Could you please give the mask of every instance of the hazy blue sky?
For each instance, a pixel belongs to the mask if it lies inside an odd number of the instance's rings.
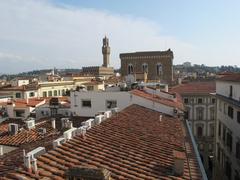
[[[6,0],[0,2],[0,73],[10,73],[37,69],[57,67],[58,68],[78,68],[89,65],[101,65],[102,61],[101,48],[102,38],[105,34],[110,37],[111,55],[111,65],[117,68],[120,67],[119,53],[133,51],[156,50],[165,50],[169,48],[173,50],[175,58],[173,64],[178,64],[188,60],[194,64],[204,64],[213,66],[218,65],[236,65],[240,66],[240,52],[238,49],[240,42],[240,1],[238,0],[202,0],[200,1],[194,0],[99,0]]]

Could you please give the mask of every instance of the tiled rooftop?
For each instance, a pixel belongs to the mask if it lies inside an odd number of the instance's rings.
[[[167,98],[161,97],[155,94],[150,94],[146,92],[143,90],[139,90],[136,89],[131,91],[131,93],[134,95],[142,97],[152,101],[172,107],[177,108],[182,110],[184,109],[183,104],[181,100],[182,99],[177,97],[176,101],[172,100]]]
[[[223,81],[227,81],[236,82],[240,82],[240,73],[227,73],[219,75],[219,78],[216,80]]]
[[[7,103],[11,104],[9,103],[13,103],[15,104],[15,108],[21,108],[30,107],[34,107],[41,103],[41,101],[42,103],[44,99],[42,98],[29,98],[28,101],[25,99],[18,99],[12,100]]]
[[[19,146],[22,144],[24,144],[34,142],[44,138],[44,137],[53,135],[57,133],[58,132],[51,127],[51,122],[43,121],[40,122],[35,125],[35,128],[27,130],[25,124],[22,120],[6,120],[0,124],[0,145]],[[13,135],[8,132],[8,127],[9,123],[14,123],[19,125],[19,131],[17,134]],[[38,132],[39,128],[46,128],[47,133],[46,134],[45,136],[42,135]]]
[[[51,150],[37,158],[38,174],[27,172],[22,166],[17,170],[6,175],[4,179],[65,179],[67,170],[71,167],[89,167],[104,168],[111,172],[111,179],[162,179],[166,180],[179,179],[199,180],[201,177],[197,162],[189,136],[185,129],[184,123],[179,119],[164,115],[161,121],[158,119],[161,113],[143,107],[138,105],[131,105],[122,111],[87,131],[86,137],[76,136],[62,145],[53,150]],[[174,162],[173,158],[174,150],[185,152],[184,171],[184,175],[180,177],[174,176],[173,171],[173,166]]]
[[[10,86],[5,86],[0,88],[0,91],[23,91],[36,90],[38,89],[38,85],[35,83],[33,83],[31,84],[19,86],[12,86],[8,85]]]
[[[170,89],[170,92],[176,92],[182,95],[187,94],[205,94],[214,93],[216,90],[216,85],[215,81],[207,81],[205,82],[191,82],[175,86]]]

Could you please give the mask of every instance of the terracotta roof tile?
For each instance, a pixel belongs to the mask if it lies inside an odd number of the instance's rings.
[[[38,131],[39,128],[46,128],[46,130],[47,132],[45,136],[50,136],[57,133],[57,131],[51,127],[51,123],[49,122],[43,121],[35,125],[35,128],[31,129],[30,130],[26,129],[25,124],[22,120],[9,120],[2,122],[0,125],[0,145],[18,146],[22,144],[34,142],[44,138]],[[10,123],[14,123],[19,125],[19,129],[21,129],[17,134],[13,135],[9,134],[8,129],[8,124]]]
[[[210,81],[208,82],[192,82],[175,86],[170,89],[171,92],[176,92],[182,95],[185,94],[205,94],[214,93],[216,90],[216,85],[215,81]]]
[[[176,101],[175,100],[162,97],[159,96],[155,94],[150,94],[146,92],[143,90],[138,90],[136,89],[131,91],[131,93],[134,95],[142,97],[155,102],[166,105],[167,106],[173,107],[176,108],[183,110],[184,108],[181,98],[180,99],[178,95],[177,94]],[[169,94],[171,93],[166,93]]]
[[[240,82],[240,73],[226,73],[224,74],[220,74],[218,79],[217,77],[218,82],[219,81],[227,81],[236,82]]]
[[[55,178],[62,179],[66,179],[66,170],[70,167],[75,167],[80,166],[89,167],[104,168],[111,172],[112,179],[163,179],[167,180],[174,179],[201,179],[201,177],[196,159],[189,139],[184,132],[185,126],[181,120],[163,114],[162,122],[158,120],[161,113],[136,105],[132,105],[115,115],[87,131],[86,138],[80,136],[76,136],[55,149],[48,152],[37,158],[39,173],[39,179],[49,178],[53,179]],[[186,152],[186,158],[184,168],[184,175],[180,177],[173,176],[173,150]],[[24,173],[24,169],[20,168],[21,171],[14,172],[5,176],[6,178],[10,177],[17,178],[23,177],[29,179],[32,177],[28,174]],[[188,166],[196,167],[194,171]],[[192,176],[193,171],[197,176]]]

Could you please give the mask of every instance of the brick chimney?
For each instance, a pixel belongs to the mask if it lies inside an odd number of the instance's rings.
[[[173,150],[174,168],[173,166],[173,169],[174,175],[179,176],[183,176],[184,172],[184,162],[186,158],[185,152],[184,152]]]

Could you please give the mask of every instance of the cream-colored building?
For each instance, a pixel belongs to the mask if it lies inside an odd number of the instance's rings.
[[[214,170],[215,180],[240,180],[240,100],[240,74],[228,74],[230,75],[225,75],[219,78],[216,82],[217,113],[216,126],[217,128],[216,133],[215,168]]]
[[[195,139],[198,145],[198,149],[206,172],[210,180],[212,176],[213,166],[214,144],[215,121],[216,117],[214,116],[216,111],[215,106],[216,101],[215,97],[210,94],[215,92],[216,89],[214,81],[208,81],[206,82],[191,82],[183,84],[178,85],[171,88],[171,91],[179,93],[182,97],[184,103],[185,109],[185,119],[187,119],[191,128]]]

